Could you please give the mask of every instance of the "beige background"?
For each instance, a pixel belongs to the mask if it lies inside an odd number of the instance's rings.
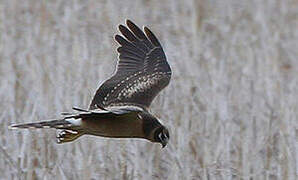
[[[210,0],[206,1],[187,0],[183,1],[165,0],[126,0],[74,1],[56,0],[50,1],[30,0],[0,0],[0,175],[0,179],[81,179],[187,179],[296,179],[298,175],[298,48],[298,0]],[[162,43],[173,71],[172,83],[155,99],[151,110],[170,130],[171,138],[167,148],[163,149],[157,144],[152,144],[144,140],[132,140],[110,139],[88,136],[83,137],[73,143],[61,145],[55,144],[55,130],[19,131],[11,131],[7,129],[8,124],[27,122],[61,117],[59,112],[70,111],[72,106],[87,108],[92,97],[99,85],[113,73],[117,58],[116,47],[113,37],[117,32],[117,24],[125,22],[125,18],[129,18],[139,25],[147,25],[155,33]]]

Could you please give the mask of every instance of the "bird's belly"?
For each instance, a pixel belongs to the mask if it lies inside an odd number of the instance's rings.
[[[124,137],[122,138],[128,137],[126,138],[133,137],[142,137],[143,135],[143,131],[141,122],[137,119],[119,118],[116,118],[112,119],[94,119],[86,120],[83,122],[83,126],[85,130],[86,134],[88,134],[107,137]]]

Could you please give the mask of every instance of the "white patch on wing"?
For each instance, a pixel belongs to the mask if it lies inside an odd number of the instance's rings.
[[[78,132],[77,131],[69,130],[65,130],[68,132],[74,134],[78,134]]]
[[[89,114],[96,113],[102,114],[107,113],[109,113],[109,111],[98,109],[94,109],[96,110],[90,110]]]
[[[82,119],[80,118],[75,119],[77,118],[66,118],[65,120],[73,125],[78,126],[80,126],[82,123]]]
[[[156,73],[154,73],[154,74],[141,77],[140,77],[134,81],[134,82],[131,86],[130,84],[128,85],[123,89],[121,91],[118,96],[118,99],[120,99],[123,97],[127,98],[131,98],[134,94],[139,93],[145,92],[147,90],[152,88],[153,86],[158,84],[162,77],[162,75],[158,75],[157,71]]]
[[[131,105],[123,105],[121,106],[110,106],[105,109],[109,110],[111,112],[116,111],[120,109],[121,111],[121,109],[123,110],[138,111],[142,111],[144,110],[140,107]]]

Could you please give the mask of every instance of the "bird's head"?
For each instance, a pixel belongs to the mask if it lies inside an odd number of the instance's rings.
[[[143,124],[143,129],[145,134],[145,138],[151,141],[151,142],[160,143],[161,143],[162,147],[164,148],[167,144],[169,140],[169,132],[167,128],[160,123],[158,119],[149,113],[147,112],[142,112],[138,114],[138,117],[142,120]]]
[[[164,126],[160,126],[162,127],[159,127],[156,131],[154,135],[154,141],[160,143],[161,143],[163,149],[166,146],[169,140],[169,138],[170,138],[168,129]]]

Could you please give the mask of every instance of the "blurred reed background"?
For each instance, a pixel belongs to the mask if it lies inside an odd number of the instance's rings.
[[[73,1],[57,0],[50,1],[28,0],[0,0],[0,167],[0,179],[167,179],[171,180],[214,179],[297,179],[298,173],[298,58],[298,0],[250,0],[187,0],[183,1],[163,0],[100,0]],[[91,99],[99,85],[113,73],[116,62],[117,54],[115,49],[117,45],[113,39],[119,23],[124,23],[126,18],[130,19],[140,26],[147,25],[161,41],[173,71],[172,81],[168,87],[157,97],[152,105],[152,111],[170,130],[171,138],[167,147],[163,149],[157,144],[152,144],[144,140],[130,140],[110,139],[88,136],[83,137],[72,143],[56,145],[54,130],[18,131],[9,131],[8,124],[35,121],[60,117],[60,112],[70,111],[73,106],[87,108]]]

